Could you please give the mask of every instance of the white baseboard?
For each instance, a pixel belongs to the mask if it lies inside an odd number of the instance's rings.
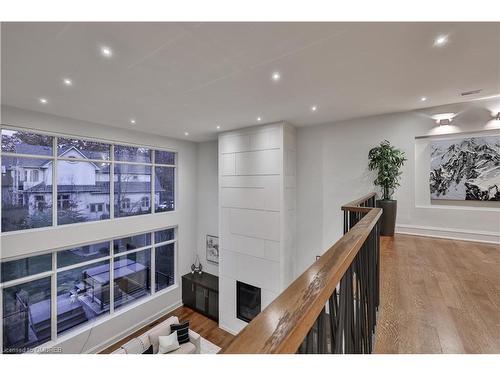
[[[179,301],[165,308],[145,319],[137,323],[126,330],[121,332],[102,343],[86,351],[85,350],[85,354],[92,354],[97,353],[105,349],[136,331],[145,326],[151,323],[159,318],[164,315],[169,313],[177,308],[183,306],[182,301]]]
[[[464,230],[452,228],[442,228],[430,226],[409,225],[403,224],[396,224],[396,233],[403,234],[416,235],[439,238],[488,243],[500,244],[500,232],[498,233],[486,231],[480,231]]]

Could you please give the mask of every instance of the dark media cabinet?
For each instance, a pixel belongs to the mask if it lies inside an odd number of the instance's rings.
[[[218,277],[208,273],[204,272],[202,274],[194,273],[189,273],[182,276],[182,300],[184,305],[218,322],[219,309],[218,298]]]

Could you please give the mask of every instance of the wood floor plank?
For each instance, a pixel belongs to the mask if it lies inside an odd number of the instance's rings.
[[[496,245],[407,235],[397,235],[392,238],[383,237],[381,241],[381,303],[375,341],[374,353],[500,353],[500,246]]]

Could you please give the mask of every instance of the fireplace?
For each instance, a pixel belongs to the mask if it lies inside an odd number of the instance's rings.
[[[257,287],[238,281],[237,282],[237,318],[249,323],[253,318],[261,312],[261,289]]]

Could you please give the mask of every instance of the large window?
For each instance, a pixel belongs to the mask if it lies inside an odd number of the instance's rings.
[[[120,310],[148,297],[175,284],[176,277],[176,231],[173,227],[160,231],[143,233],[98,243],[88,244],[59,251],[25,258],[6,261],[1,264],[2,276],[0,287],[2,295],[3,353],[21,353],[51,340],[56,341],[58,336]]]
[[[176,153],[142,147],[135,147],[88,140],[49,136],[26,131],[1,129],[2,214],[2,232],[69,224],[170,211],[175,210],[175,179]]]

